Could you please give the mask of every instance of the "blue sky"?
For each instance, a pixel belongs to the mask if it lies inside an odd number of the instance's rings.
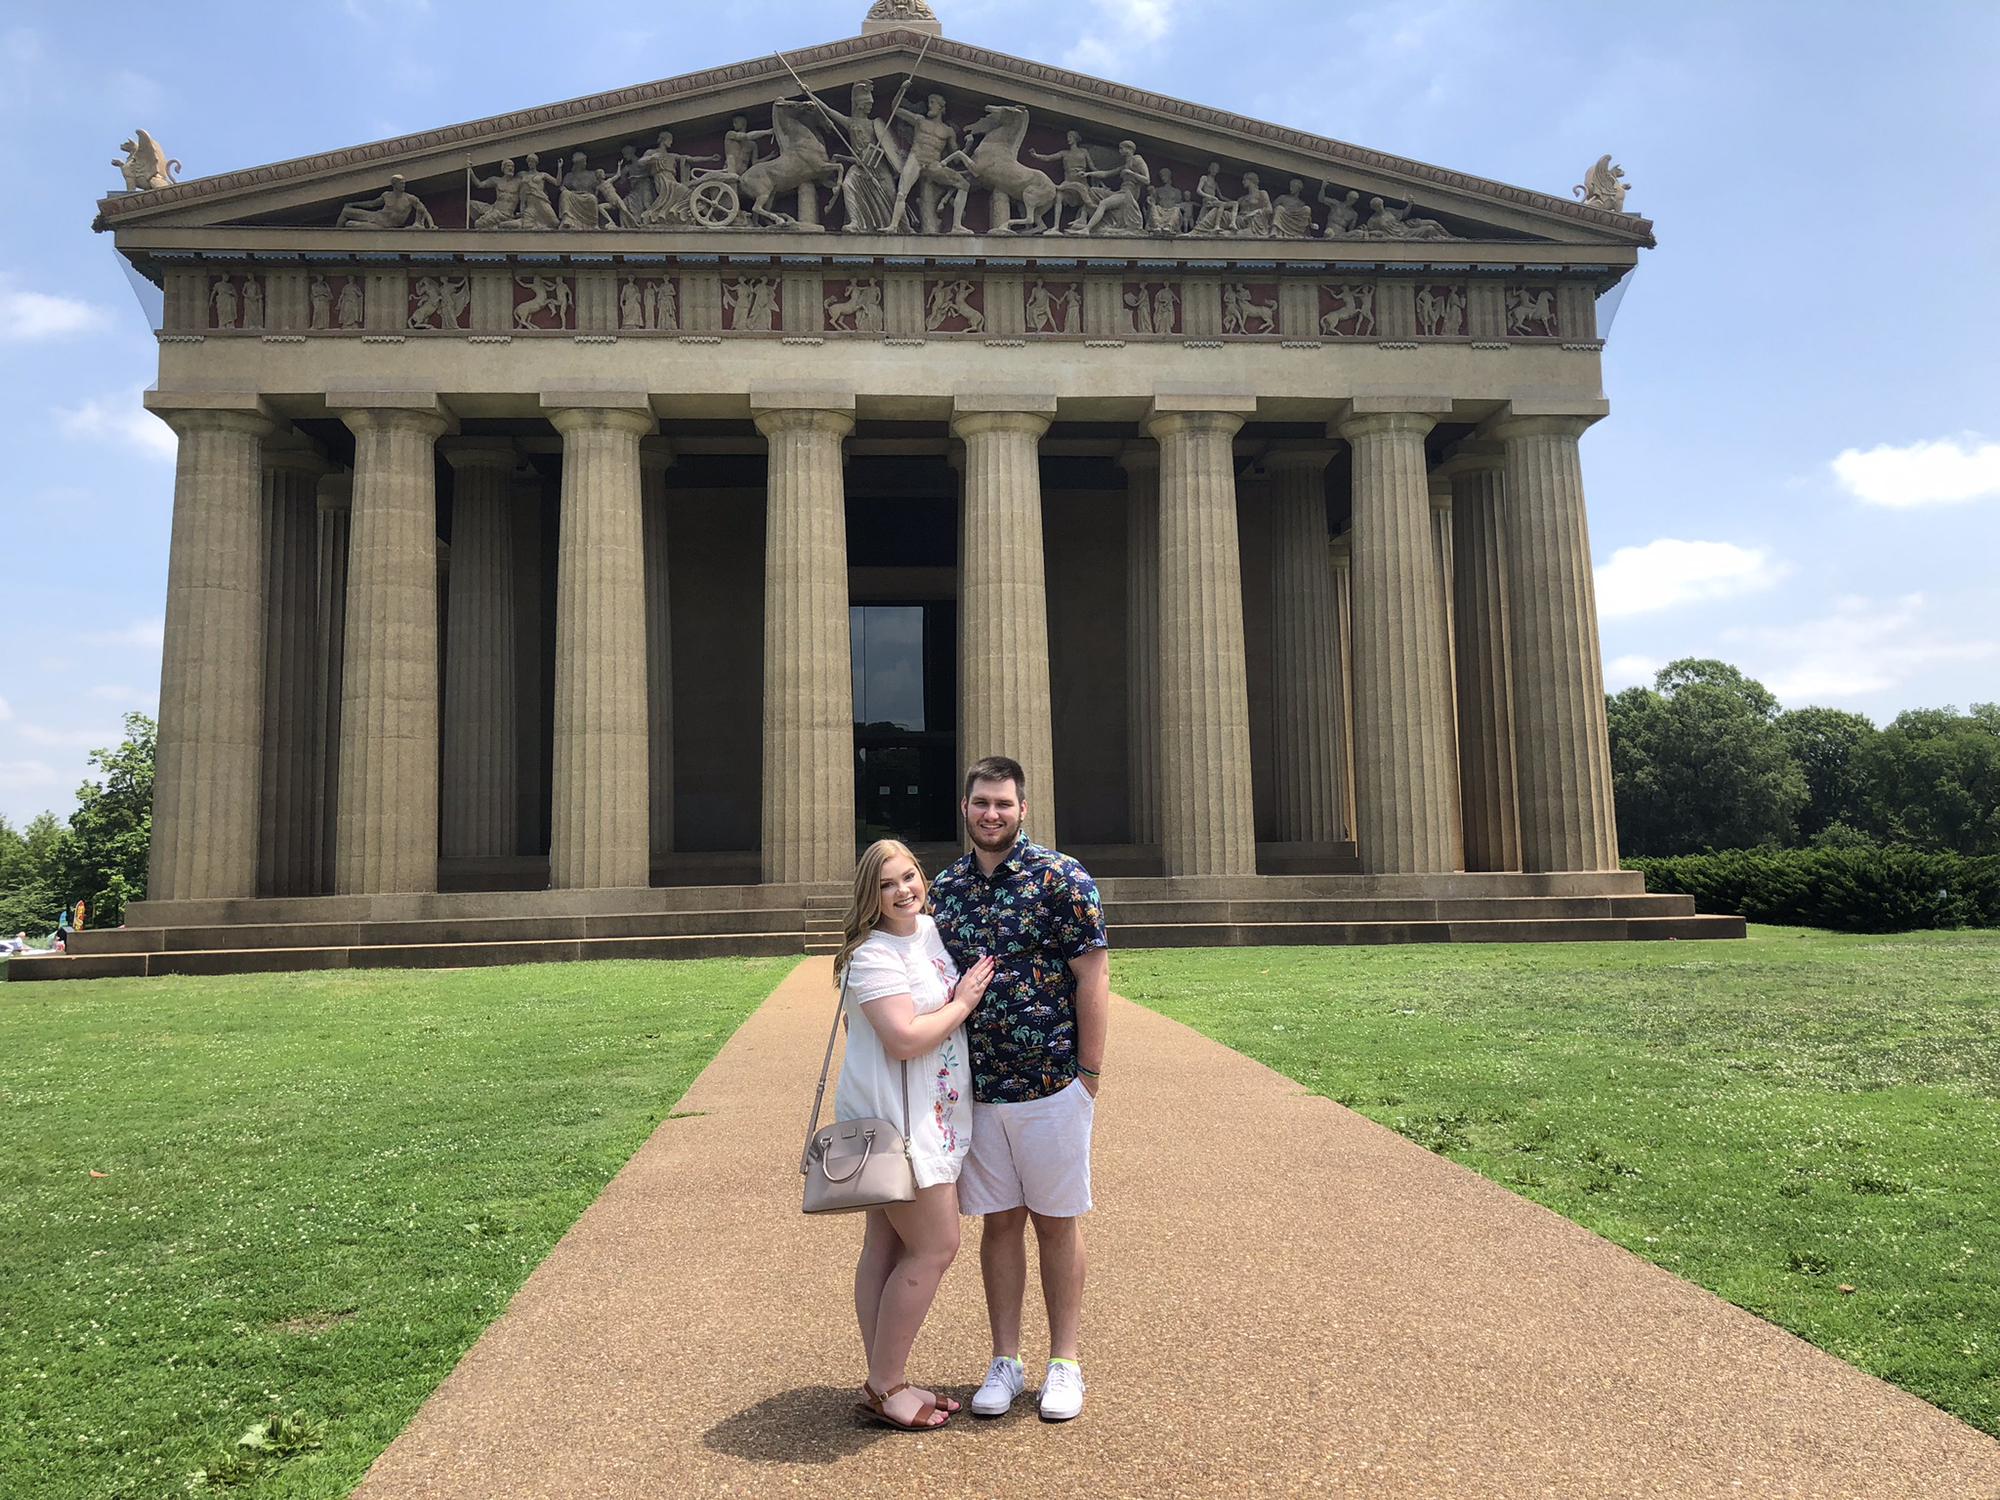
[[[1885,719],[1903,707],[2000,699],[2000,422],[1996,143],[2000,134],[2000,5],[1728,3],[1564,4],[1482,0],[1333,5],[1266,0],[933,0],[950,36],[1559,195],[1606,149],[1615,153],[1659,236],[1618,310],[1604,371],[1614,414],[1584,444],[1608,676],[1615,689],[1678,655],[1721,655],[1761,678],[1789,704],[1828,702]],[[109,241],[88,229],[122,139],[143,125],[196,177],[622,86],[854,34],[867,0],[746,0],[718,6],[370,0],[279,7],[182,0],[164,25],[157,7],[10,2],[0,13],[0,117],[17,166],[0,242],[0,700],[0,812],[18,823],[45,806],[66,814],[90,748],[116,741],[122,712],[155,709],[173,470],[171,435],[138,407],[157,352]]]

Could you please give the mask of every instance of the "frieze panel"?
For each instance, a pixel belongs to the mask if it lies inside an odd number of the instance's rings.
[[[844,281],[830,280],[826,282],[825,314],[827,331],[879,335],[886,330],[882,282],[875,278],[859,278]]]
[[[1468,303],[1466,287],[1462,284],[1428,284],[1417,287],[1415,299],[1417,331],[1421,336],[1437,338],[1457,338],[1468,334],[1467,310]]]
[[[262,331],[266,326],[266,295],[262,278],[255,274],[213,276],[209,279],[207,327],[216,330]]]
[[[619,288],[619,327],[621,331],[678,332],[680,327],[678,294],[676,280],[670,276],[647,277],[627,276],[621,280]]]
[[[574,331],[576,298],[574,279],[567,276],[547,276],[530,274],[514,276],[513,326],[516,331]]]
[[[407,300],[407,327],[412,330],[458,331],[469,330],[472,299],[469,280],[464,276],[425,276],[411,277]]]
[[[1507,338],[1558,338],[1562,334],[1557,310],[1557,294],[1555,286],[1544,284],[1507,285],[1505,292],[1506,332]]]
[[[725,278],[722,284],[722,327],[725,331],[754,334],[768,334],[776,331],[782,314],[781,284],[776,278],[767,276]]]
[[[1338,338],[1371,338],[1379,335],[1376,304],[1376,286],[1372,283],[1352,283],[1322,284],[1320,288],[1320,312],[1319,325],[1322,336]]]
[[[1126,331],[1135,336],[1178,336],[1183,333],[1182,302],[1176,286],[1165,282],[1150,283],[1125,283],[1121,302],[1125,311]]]
[[[1073,281],[1052,281],[1036,278],[1027,282],[1024,291],[1024,328],[1026,333],[1056,336],[1073,336],[1083,333],[1083,289],[1081,283]]]
[[[926,304],[925,329],[927,333],[984,335],[988,327],[984,309],[985,289],[982,283],[967,277],[928,281],[925,288]]]
[[[1276,283],[1225,282],[1222,287],[1222,332],[1227,336],[1274,335],[1278,333],[1278,289]]]

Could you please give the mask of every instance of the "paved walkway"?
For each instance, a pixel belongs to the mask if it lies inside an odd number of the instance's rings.
[[[858,1221],[807,1221],[797,1210],[796,1152],[832,998],[827,961],[808,960],[737,1033],[667,1121],[619,1174],[373,1469],[359,1497],[814,1496],[1364,1496],[1381,1500],[1755,1497],[1972,1500],[2000,1496],[2000,1443],[1157,1014],[1117,1001],[1099,1132],[1085,1339],[1088,1409],[1075,1424],[1045,1427],[1024,1401],[1010,1417],[913,1437],[861,1425],[849,1408],[862,1371],[848,1296]],[[988,1359],[973,1230],[918,1346],[912,1373],[965,1397]],[[1030,1373],[1039,1305],[1030,1291]]]

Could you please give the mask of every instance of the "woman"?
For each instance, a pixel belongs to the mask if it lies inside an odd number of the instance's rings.
[[[995,963],[984,956],[961,978],[928,916],[925,876],[906,845],[884,839],[862,855],[835,969],[844,978],[849,1035],[834,1108],[837,1119],[880,1118],[907,1127],[917,1191],[913,1202],[869,1210],[855,1278],[855,1305],[868,1368],[861,1411],[898,1430],[923,1430],[944,1425],[958,1403],[908,1385],[905,1368],[912,1345],[944,1273],[959,1250],[958,1178],[970,1142],[971,1086],[964,1022],[983,996]]]

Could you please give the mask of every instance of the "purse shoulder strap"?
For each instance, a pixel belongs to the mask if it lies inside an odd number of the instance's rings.
[[[803,1175],[810,1171],[811,1150],[817,1127],[830,1068],[832,1051],[838,1036],[841,1019],[844,1012],[851,963],[843,969],[841,986],[816,1088],[800,1169]],[[905,1059],[901,1065],[903,1132],[906,1148],[909,1137],[908,1064]]]

